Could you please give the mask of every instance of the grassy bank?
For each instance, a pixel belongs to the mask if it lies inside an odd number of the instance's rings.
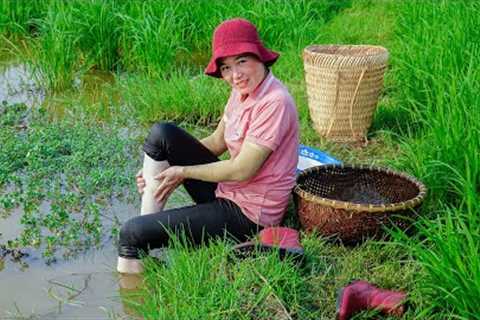
[[[476,311],[480,285],[479,242],[480,229],[479,173],[480,117],[476,109],[479,104],[480,75],[477,67],[480,63],[479,3],[471,1],[415,1],[403,2],[381,1],[277,1],[207,2],[171,1],[125,2],[117,1],[27,2],[2,0],[0,4],[0,41],[12,43],[9,48],[37,68],[40,82],[52,93],[43,105],[48,111],[69,114],[132,127],[141,124],[143,131],[154,120],[167,118],[204,127],[202,134],[209,132],[221,113],[229,90],[222,82],[202,76],[201,71],[209,56],[209,43],[212,30],[222,19],[242,15],[256,24],[268,46],[280,52],[283,56],[273,68],[275,75],[286,83],[296,100],[301,119],[302,142],[327,150],[344,161],[387,165],[414,175],[427,184],[429,194],[414,236],[395,233],[395,241],[386,243],[368,242],[354,249],[333,245],[314,236],[306,236],[304,241],[309,263],[302,269],[279,263],[271,255],[245,261],[229,259],[229,245],[221,242],[197,251],[177,244],[166,265],[148,264],[146,276],[148,285],[143,304],[133,306],[148,319],[197,319],[208,314],[210,319],[289,319],[333,319],[335,290],[356,278],[364,278],[385,287],[407,290],[413,307],[403,319],[480,319]],[[386,75],[385,86],[370,133],[370,143],[364,150],[335,145],[319,139],[310,122],[303,78],[302,49],[310,43],[367,43],[383,45],[391,52],[390,68]],[[45,162],[52,161],[51,171],[62,164],[56,162],[63,149],[53,142],[33,155],[31,175],[42,174]],[[2,123],[2,144],[8,146],[4,163],[17,158],[22,164],[24,152],[16,149],[24,137],[10,124]],[[99,71],[113,71],[113,79],[93,91],[101,93],[92,100],[85,78]],[[132,169],[112,172],[98,169],[98,178],[120,186],[129,180]],[[120,148],[127,142],[102,140],[107,130],[97,136],[85,131],[78,137],[79,141],[93,140],[111,149]],[[41,122],[34,132],[58,138],[53,122]],[[115,195],[114,191],[88,186],[84,194]],[[20,205],[13,193],[3,192],[3,203],[13,207]],[[15,182],[13,169],[4,170],[4,185]],[[100,150],[83,146],[80,150],[92,150],[103,162],[108,161]],[[42,138],[31,133],[28,142],[37,145]],[[81,164],[82,170],[95,170],[95,163]],[[80,122],[75,130],[82,131],[91,124]],[[85,184],[95,180],[95,175],[88,175]],[[89,229],[80,229],[77,234],[89,234]],[[359,319],[373,318],[371,314],[362,314]],[[64,226],[74,225],[67,219]],[[21,41],[27,44],[22,50]]]
[[[103,1],[54,1],[34,3],[19,1],[2,0],[0,7],[0,33],[7,38],[24,38],[34,41],[33,61],[40,68],[43,79],[52,90],[60,90],[71,86],[72,79],[66,76],[85,70],[93,69],[113,71],[117,70],[141,72],[151,76],[168,78],[171,72],[177,73],[179,68],[195,74],[206,64],[209,56],[210,38],[213,28],[224,19],[239,16],[243,16],[253,21],[263,33],[265,42],[270,46],[276,48],[296,48],[315,39],[324,21],[332,17],[338,9],[345,7],[348,1],[249,1],[234,2],[214,1],[168,1],[126,2],[113,0]],[[291,29],[292,24],[299,26]]]
[[[355,248],[332,245],[314,235],[306,235],[301,239],[307,253],[306,264],[301,269],[290,260],[280,263],[276,254],[260,254],[253,258],[240,260],[231,253],[231,243],[219,241],[197,250],[174,241],[171,247],[176,249],[169,252],[163,263],[150,259],[146,260],[145,291],[125,297],[131,308],[146,319],[301,319],[333,319],[335,312],[335,302],[337,290],[355,278],[367,279],[382,286],[406,290],[412,287],[418,268],[415,262],[409,258],[401,248],[386,244],[369,242]],[[365,312],[356,319],[378,319],[378,313]],[[416,311],[410,311],[405,315],[404,319],[412,319]]]
[[[479,319],[477,298],[480,294],[480,266],[478,262],[480,237],[479,201],[480,177],[478,151],[480,147],[480,115],[475,110],[479,104],[480,74],[477,67],[480,62],[480,34],[475,26],[479,23],[480,6],[477,2],[461,1],[456,2],[442,1],[434,5],[419,1],[400,5],[397,26],[396,57],[394,61],[398,87],[397,102],[408,110],[406,120],[400,132],[403,156],[393,161],[401,168],[411,172],[426,182],[430,189],[430,197],[428,209],[419,224],[419,240],[405,239],[414,257],[422,267],[418,284],[423,299],[421,317]]]

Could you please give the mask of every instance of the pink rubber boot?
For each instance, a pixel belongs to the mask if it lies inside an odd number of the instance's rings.
[[[304,250],[300,243],[298,231],[287,227],[269,227],[260,231],[258,237],[258,241],[250,241],[234,246],[234,250],[243,256],[249,255],[257,249],[261,251],[267,251],[278,250],[281,259],[283,259],[287,256],[291,256],[295,262],[303,262]]]
[[[364,310],[377,310],[387,315],[398,316],[404,315],[405,307],[403,303],[406,297],[404,292],[387,290],[378,288],[365,281],[357,280],[342,288],[337,298],[337,320],[348,320],[355,314]]]

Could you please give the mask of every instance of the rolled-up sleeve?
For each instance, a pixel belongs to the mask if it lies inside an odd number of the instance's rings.
[[[273,151],[277,149],[289,128],[290,126],[290,113],[288,112],[286,103],[281,99],[277,99],[264,104],[252,110],[251,121],[246,136],[246,140],[268,148]]]

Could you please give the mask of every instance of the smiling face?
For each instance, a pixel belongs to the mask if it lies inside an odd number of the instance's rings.
[[[246,54],[248,55],[239,55],[227,57],[220,60],[219,67],[222,77],[231,87],[239,91],[242,96],[245,97],[253,92],[266,76],[267,67],[255,56]]]

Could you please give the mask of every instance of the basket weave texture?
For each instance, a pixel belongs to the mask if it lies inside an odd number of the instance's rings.
[[[310,115],[316,130],[320,135],[332,141],[339,142],[355,142],[366,141],[366,135],[372,119],[383,84],[384,73],[387,66],[388,50],[380,46],[362,45],[313,45],[305,48],[303,54],[305,77]]]
[[[296,208],[303,228],[308,231],[316,230],[323,236],[335,236],[344,243],[358,243],[367,238],[377,238],[383,235],[383,225],[389,225],[394,224],[403,229],[409,225],[405,217],[412,217],[422,202],[426,194],[426,188],[422,183],[407,175],[386,169],[364,166],[332,165],[325,165],[309,168],[299,174],[294,192]]]

